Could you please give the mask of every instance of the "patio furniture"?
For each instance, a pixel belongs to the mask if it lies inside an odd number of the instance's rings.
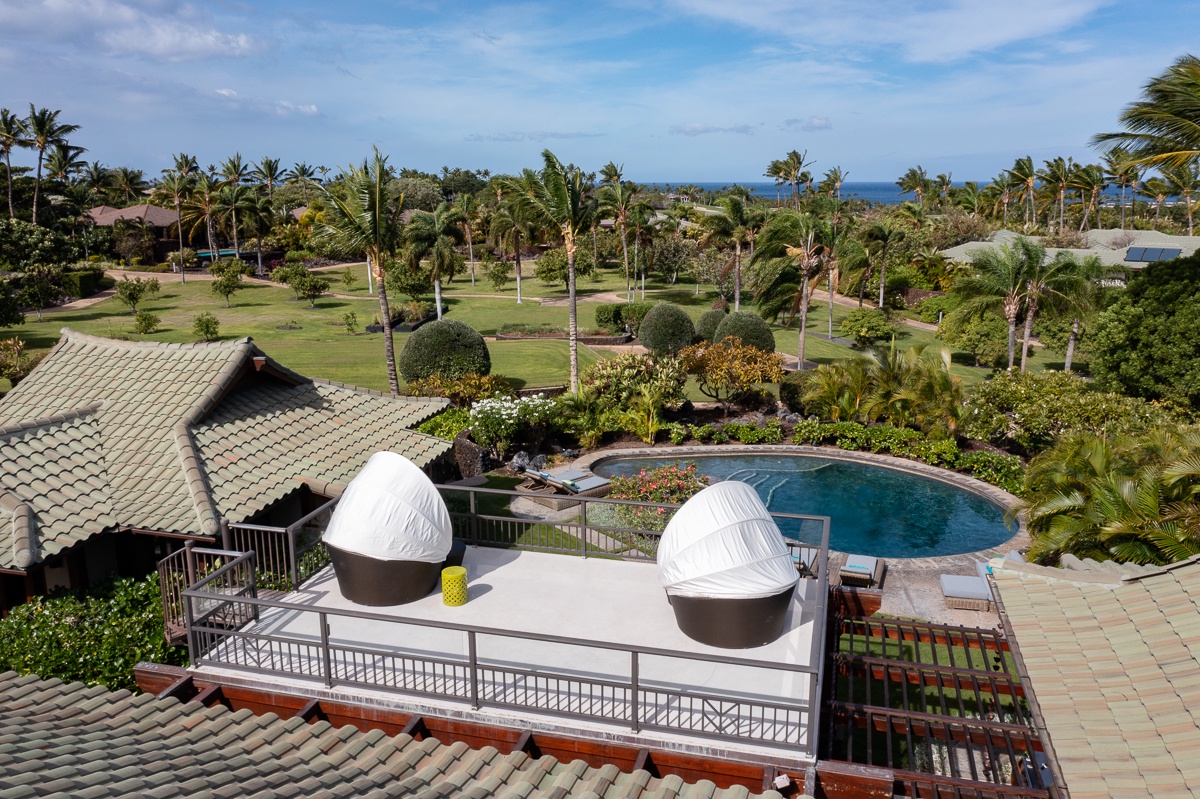
[[[992,594],[987,579],[987,563],[976,563],[977,574],[973,576],[955,575],[940,575],[940,583],[947,609],[956,609],[980,611],[990,611],[992,607]]]
[[[839,569],[839,577],[842,585],[857,587],[878,587],[881,583],[886,568],[885,563],[882,559],[874,557],[861,555],[848,555],[845,561]]]
[[[323,536],[342,595],[358,605],[387,606],[409,603],[428,595],[436,589],[443,564],[452,551],[452,530],[448,512],[439,492],[422,470],[402,455],[390,452],[379,452],[374,455],[346,488]]]
[[[611,491],[611,483],[609,479],[579,470],[568,470],[554,474],[544,471],[526,472],[526,480],[517,486],[516,490],[529,494],[531,500],[555,510],[560,510],[579,504],[570,497],[582,496],[589,497],[606,497]]]
[[[820,552],[820,548],[790,546],[789,551],[797,570],[801,577],[814,578],[817,576],[816,563]]]
[[[657,552],[660,581],[666,592],[680,630],[695,641],[722,648],[746,648],[767,645],[783,634],[799,575],[781,533],[753,487],[737,481],[723,481],[700,491],[681,507],[664,530]]]

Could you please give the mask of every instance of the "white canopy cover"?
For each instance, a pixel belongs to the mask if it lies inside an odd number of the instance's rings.
[[[704,598],[760,598],[780,593],[798,582],[798,574],[780,531],[754,489],[739,481],[724,481],[705,488],[686,502],[677,512],[663,533],[657,555],[660,581],[668,594]]]
[[[435,486],[419,467],[400,454],[384,451],[374,454],[346,489],[323,536],[325,542],[345,551],[383,560],[403,560],[433,563],[444,561],[452,545],[452,528],[447,508]]]

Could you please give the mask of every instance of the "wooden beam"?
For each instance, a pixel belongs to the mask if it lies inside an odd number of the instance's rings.
[[[212,684],[199,691],[190,701],[199,703],[207,707],[217,704],[226,704],[220,684]]]
[[[184,675],[178,679],[165,689],[156,694],[156,699],[175,698],[181,701],[186,701],[193,697],[198,693],[191,675]]]
[[[409,735],[416,740],[422,740],[431,736],[423,718],[421,716],[413,715],[403,728],[401,734]]]
[[[531,758],[536,759],[541,757],[541,752],[533,736],[532,731],[527,729],[523,731],[520,737],[515,744],[512,750],[514,752],[523,752]]]
[[[638,750],[637,756],[633,768],[634,771],[641,770],[647,771],[651,776],[656,778],[661,777],[659,773],[649,749],[643,748]]]
[[[326,721],[328,720],[321,706],[320,700],[313,698],[302,707],[294,713],[293,717],[300,718],[307,722],[315,721]]]

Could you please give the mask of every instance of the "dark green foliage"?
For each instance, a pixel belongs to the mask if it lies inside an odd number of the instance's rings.
[[[155,332],[161,322],[160,317],[148,311],[141,311],[136,314],[134,324],[134,332],[141,335],[145,335]]]
[[[243,286],[240,273],[235,271],[229,271],[221,275],[211,282],[211,293],[225,299],[227,308],[231,306],[231,298],[233,294],[240,290]]]
[[[460,432],[470,426],[470,413],[467,408],[451,407],[416,427],[417,431],[423,433],[447,440],[454,440]]]
[[[674,354],[693,343],[695,336],[695,329],[690,318],[682,308],[670,303],[662,302],[654,306],[642,321],[639,330],[639,339],[654,355]]]
[[[537,261],[534,272],[535,277],[540,281],[548,285],[560,283],[566,286],[568,277],[568,266],[566,250],[562,248],[558,248],[547,251]],[[594,267],[590,248],[581,247],[576,250],[575,259],[575,266],[577,277],[583,277],[592,274]]]
[[[803,397],[811,382],[814,372],[810,371],[787,372],[779,388],[779,398],[790,413],[808,413]]]
[[[920,301],[915,307],[919,317],[920,321],[930,324],[938,324],[942,314],[947,314],[954,310],[961,303],[961,299],[955,295],[948,294],[939,296],[932,296]]]
[[[1091,369],[1100,384],[1109,389],[1148,399],[1172,399],[1200,408],[1200,292],[1200,259],[1200,254],[1153,264],[1130,280],[1125,294],[1099,316],[1095,328]]]
[[[99,283],[102,273],[90,270],[65,272],[62,276],[61,283],[63,292],[66,296],[80,299],[92,296],[99,290]]]
[[[986,315],[969,320],[954,330],[947,329],[939,331],[939,336],[946,344],[966,351],[974,357],[976,365],[989,368],[1002,368],[1007,362],[1007,341],[1008,329],[1004,320],[994,315]]]
[[[1056,372],[1031,373],[1001,372],[991,379],[974,387],[967,401],[962,432],[971,438],[988,442],[996,446],[1033,455],[1051,446],[1059,437],[1072,432],[1088,432],[1113,436],[1124,434],[1144,434],[1153,430],[1177,425],[1182,419],[1169,408],[1139,399],[1096,390],[1083,378],[1070,373]]]
[[[434,376],[457,378],[470,374],[489,375],[491,367],[490,354],[482,336],[470,326],[456,320],[442,319],[424,325],[410,335],[398,359],[400,374],[406,382]]]
[[[718,342],[727,337],[735,337],[741,340],[744,345],[751,346],[766,352],[775,352],[775,342],[773,334],[766,322],[756,314],[746,311],[739,311],[728,314],[718,325],[714,333],[713,341]]]
[[[194,317],[193,329],[193,333],[204,341],[213,341],[217,339],[219,335],[219,321],[216,316],[208,312],[203,312]]]
[[[622,311],[622,321],[629,329],[631,333],[635,336],[639,335],[641,323],[649,312],[654,307],[654,303],[644,302],[636,302],[625,305]]]
[[[160,288],[159,281],[155,278],[144,279],[140,277],[131,279],[125,278],[115,283],[115,295],[118,300],[127,305],[132,313],[136,313],[138,304],[147,297],[157,294]]]
[[[1021,493],[1024,480],[1024,469],[1019,457],[983,450],[969,453],[963,453],[958,460],[959,469],[968,473],[976,479],[995,485],[1013,494]]]
[[[881,340],[885,340],[899,333],[884,310],[866,308],[856,308],[843,319],[840,328],[841,336],[854,339],[856,348],[867,348]]]
[[[309,274],[308,270],[301,263],[295,263],[289,262],[274,269],[271,274],[271,278],[275,281],[290,286],[296,295],[296,299],[300,299],[300,294],[295,284]]]
[[[330,280],[307,272],[305,275],[297,278],[292,286],[299,296],[310,301],[310,307],[315,308],[315,301],[330,289]]]
[[[387,268],[385,272],[385,281],[387,291],[394,294],[403,294],[409,296],[414,302],[422,296],[428,296],[433,290],[433,280],[428,270],[419,268],[411,268],[404,264],[400,263]]]
[[[17,299],[8,282],[0,279],[0,328],[23,323],[24,317]]]
[[[62,273],[60,267],[55,265],[39,264],[31,264],[26,269],[22,278],[19,299],[24,306],[34,309],[40,322],[42,309],[53,303],[62,295],[61,284]]]
[[[717,328],[727,315],[727,312],[723,309],[714,309],[708,311],[701,315],[695,324],[696,335],[699,340],[705,342],[713,342]]]
[[[595,312],[595,317],[597,326],[618,332],[624,326],[623,311],[626,306],[624,303],[614,303],[612,304],[602,304],[597,306]]]
[[[731,438],[745,444],[768,444],[779,443],[783,438],[783,430],[782,423],[776,419],[771,419],[761,426],[750,423],[731,422],[724,425],[722,431]]]
[[[186,662],[186,652],[167,645],[164,633],[157,574],[143,579],[111,579],[86,591],[36,598],[16,608],[0,622],[0,671],[9,669],[22,673],[119,689],[137,690],[131,669],[142,660],[180,665]]]

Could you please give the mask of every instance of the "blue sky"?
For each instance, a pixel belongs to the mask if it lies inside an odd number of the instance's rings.
[[[30,103],[62,110],[61,120],[82,125],[72,142],[88,148],[87,159],[158,172],[178,150],[190,152],[205,166],[238,152],[251,161],[266,155],[334,167],[362,159],[376,144],[397,164],[435,171],[444,165],[508,172],[538,164],[543,147],[590,170],[612,159],[639,181],[752,181],[789,149],[807,150],[817,172],[839,165],[855,180],[893,180],[913,164],[964,179],[988,180],[1018,157],[1096,159],[1087,142],[1098,131],[1115,129],[1117,115],[1146,82],[1187,50],[1199,51],[1200,4],[1175,0],[905,0],[603,0],[568,2],[225,0],[191,4],[168,0],[0,0],[0,105],[23,113]]]

